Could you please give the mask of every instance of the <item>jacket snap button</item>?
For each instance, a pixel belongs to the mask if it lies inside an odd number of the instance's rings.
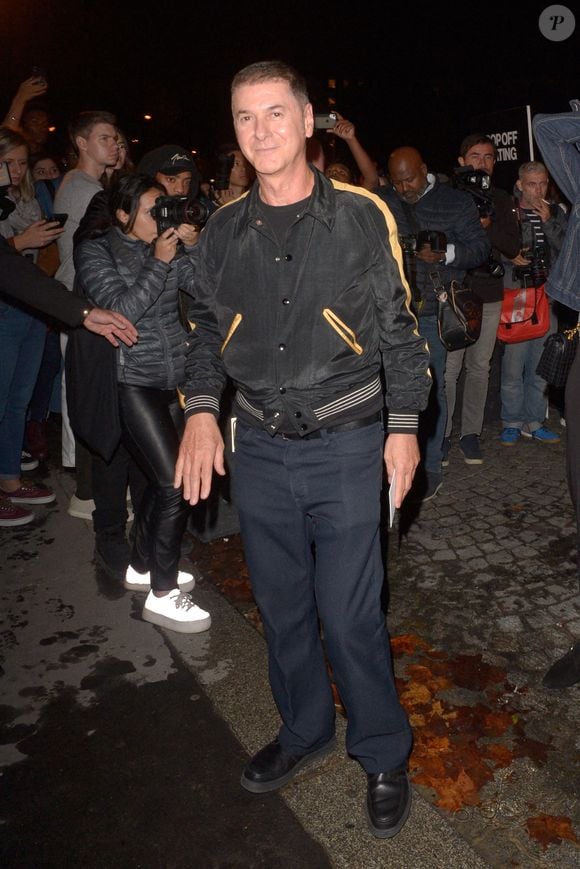
[[[296,411],[295,413],[294,411],[294,416],[297,418],[301,418],[302,415],[300,411]]]
[[[284,298],[282,301],[283,306],[284,305],[288,305],[290,304],[290,300],[288,298]]]
[[[291,254],[286,254],[288,255],[285,255],[284,259],[289,262],[290,260],[291,262],[293,258]]]
[[[284,343],[280,343],[279,345],[279,349],[280,351],[284,351],[286,349],[286,345]]]

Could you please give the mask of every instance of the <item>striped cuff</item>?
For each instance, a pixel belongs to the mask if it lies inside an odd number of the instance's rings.
[[[411,412],[403,413],[389,412],[388,416],[387,433],[399,433],[416,434],[418,430],[419,414]]]
[[[188,398],[185,403],[184,414],[187,417],[194,413],[207,412],[214,414],[216,417],[219,416],[220,408],[219,401],[215,396],[209,395],[198,395]]]

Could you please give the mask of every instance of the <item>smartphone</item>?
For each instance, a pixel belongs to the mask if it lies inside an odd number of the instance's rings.
[[[46,71],[42,68],[37,66],[33,66],[31,70],[31,76],[36,79],[40,81],[47,82],[47,76]]]
[[[335,112],[331,112],[326,114],[314,114],[314,128],[322,130],[325,129],[331,129],[335,127],[337,119]]]
[[[59,222],[61,228],[63,228],[68,218],[68,214],[64,213],[60,213],[56,214],[53,214],[50,220]]]

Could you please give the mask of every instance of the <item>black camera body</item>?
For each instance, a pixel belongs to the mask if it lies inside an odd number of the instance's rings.
[[[160,235],[169,228],[183,224],[203,226],[209,217],[209,209],[205,204],[196,198],[184,195],[184,196],[159,196],[151,210],[151,215],[156,221],[158,234]]]
[[[525,255],[530,261],[528,265],[514,267],[512,275],[513,279],[520,282],[522,286],[526,287],[531,286],[538,287],[545,283],[548,277],[550,266],[550,255],[549,248],[545,245],[536,245],[529,251]]]
[[[445,253],[447,248],[447,240],[444,232],[436,230],[421,230],[417,233],[416,240],[416,250],[419,250],[426,245],[430,245],[433,252]]]
[[[482,170],[474,168],[470,166],[455,167],[453,171],[454,175],[452,180],[453,186],[457,189],[468,192],[472,197],[478,209],[480,219],[486,217],[494,217],[494,209],[493,202],[490,191],[491,185],[491,176]]]

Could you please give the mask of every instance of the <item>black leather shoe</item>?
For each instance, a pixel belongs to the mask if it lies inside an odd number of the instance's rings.
[[[241,776],[241,785],[247,790],[253,793],[264,793],[278,789],[289,781],[302,769],[310,763],[332,752],[336,746],[336,739],[334,736],[330,741],[320,748],[303,755],[291,755],[283,751],[277,739],[264,747],[247,764]]]
[[[543,685],[548,688],[555,689],[560,689],[570,687],[580,681],[580,640],[562,657],[555,662],[551,666],[543,678]]]
[[[409,815],[412,797],[408,774],[406,770],[402,769],[390,773],[368,774],[367,800],[366,804],[370,830],[377,838],[391,838],[398,834],[404,825]]]

